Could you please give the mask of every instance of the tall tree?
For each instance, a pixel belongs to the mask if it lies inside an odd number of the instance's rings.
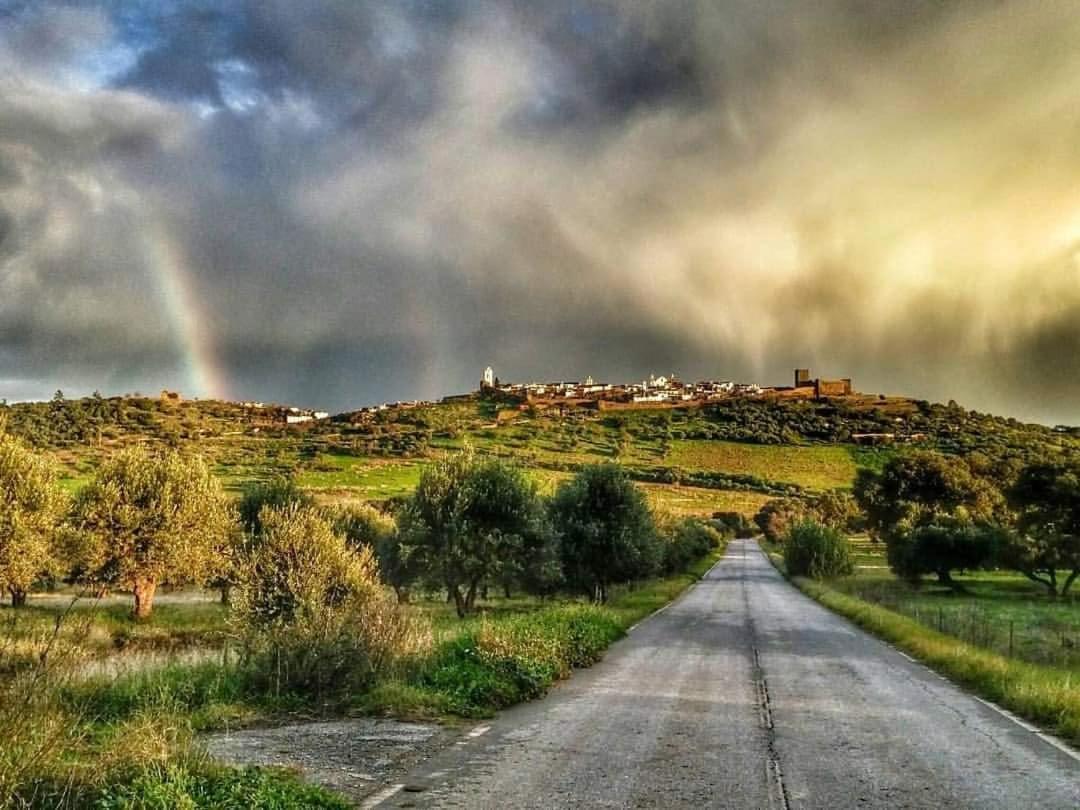
[[[644,496],[618,464],[602,464],[585,467],[574,477],[559,487],[551,506],[552,522],[560,538],[560,552],[567,584],[601,603],[607,601],[610,585],[650,576],[659,569],[662,551],[655,523]]]
[[[1002,559],[1005,564],[1044,586],[1054,595],[1065,595],[1080,575],[1080,462],[1066,464],[1036,464],[1023,469],[1006,494],[1010,505],[1016,512],[1016,531],[1010,535],[1003,550]],[[1059,572],[1066,573],[1059,589]]]
[[[916,583],[924,573],[935,573],[942,584],[958,587],[951,575],[952,570],[978,567],[988,562],[995,547],[996,535],[991,527],[1001,515],[1004,503],[1000,492],[987,480],[973,474],[964,459],[931,452],[920,452],[893,457],[878,474],[861,469],[854,487],[856,499],[866,514],[870,531],[885,540],[889,565],[897,575]]]
[[[57,484],[56,466],[44,457],[34,453],[15,438],[0,431],[0,588],[8,591],[14,606],[22,606],[33,583],[52,570],[55,564],[53,541],[58,523],[63,513],[65,502],[64,494]]]
[[[155,453],[136,448],[122,451],[105,462],[90,483],[79,493],[74,512],[74,523],[80,537],[80,568],[87,581],[129,588],[134,595],[134,616],[144,618],[151,614],[155,592],[161,582],[178,583],[204,580],[214,567],[218,550],[225,546],[234,525],[232,509],[203,460],[185,457],[173,450]]]
[[[534,487],[520,468],[496,459],[478,459],[470,450],[428,467],[424,472],[414,495],[398,515],[400,537],[399,564],[402,570],[421,570],[428,581],[446,587],[459,616],[463,617],[473,610],[482,584],[495,580],[510,566],[521,566],[529,556],[529,549],[539,544],[542,524],[539,503]]]

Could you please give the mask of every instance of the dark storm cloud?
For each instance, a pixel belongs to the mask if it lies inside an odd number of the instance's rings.
[[[377,399],[436,395],[473,385],[479,369],[491,362],[503,377],[634,377],[654,371],[778,381],[806,362],[829,374],[851,373],[864,389],[916,393],[1053,421],[1079,421],[1080,197],[1074,133],[1080,130],[1080,25],[1068,2],[825,1],[625,2],[400,2],[177,1],[0,4],[0,382],[13,392],[177,387],[255,397],[343,408]]]

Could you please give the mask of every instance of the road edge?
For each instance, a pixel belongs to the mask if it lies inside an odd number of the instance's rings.
[[[858,613],[845,611],[835,603],[830,603],[820,598],[822,593],[834,594],[859,605],[865,613],[883,612],[901,621],[917,626],[913,619],[857,597],[832,590],[826,584],[813,582],[814,588],[805,587],[809,583],[799,578],[791,577],[770,551],[762,547],[758,547],[777,572],[798,591],[818,604],[889,647],[905,658],[955,686],[983,705],[1079,763],[1080,757],[1080,733],[1074,738],[1038,725],[1040,718],[1030,716],[1013,707],[1001,705],[974,684],[957,679],[947,670],[934,665],[935,661],[926,659],[917,648],[889,638],[879,632],[874,624],[860,621]],[[920,633],[940,635],[950,643],[971,649],[980,654],[1000,656],[977,648],[960,639],[933,631],[918,624],[917,628]]]

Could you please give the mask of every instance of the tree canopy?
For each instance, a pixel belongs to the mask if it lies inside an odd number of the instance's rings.
[[[8,590],[15,606],[23,604],[32,584],[54,568],[54,536],[65,507],[66,498],[58,486],[56,466],[44,457],[33,452],[17,439],[0,431],[0,589]]]
[[[542,512],[535,488],[520,468],[497,459],[481,459],[468,451],[425,468],[415,493],[398,515],[401,570],[422,571],[431,584],[446,587],[459,615],[463,616],[472,610],[481,586],[502,576],[523,572],[544,545]]]
[[[169,450],[158,453],[132,447],[106,460],[88,485],[80,493],[74,509],[74,523],[79,535],[79,568],[85,581],[131,588],[135,599],[134,613],[139,619],[150,615],[155,591],[160,582],[178,583],[203,580],[210,571],[215,551],[225,545],[233,526],[233,513],[218,483],[202,460]]]
[[[855,482],[855,497],[865,512],[870,530],[885,540],[889,565],[897,575],[917,583],[923,574],[934,573],[942,583],[955,587],[950,571],[981,567],[992,559],[997,536],[992,524],[1002,515],[1003,499],[991,482],[974,474],[964,459],[927,451],[893,457],[879,474],[861,469]]]
[[[1003,562],[1034,581],[1044,585],[1054,594],[1066,594],[1080,575],[1080,461],[1064,464],[1037,464],[1024,469],[1007,492],[1008,503],[1016,512],[1016,525],[1003,550]],[[1058,571],[1066,571],[1066,576],[1059,589]]]
[[[602,464],[586,467],[559,487],[552,502],[553,522],[560,536],[560,550],[566,582],[571,588],[592,596],[596,602],[606,601],[610,585],[646,577],[656,572],[661,562],[662,548],[658,540],[656,526],[644,496],[619,465]]]

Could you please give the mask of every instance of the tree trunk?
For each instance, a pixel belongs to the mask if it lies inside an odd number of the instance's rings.
[[[508,600],[512,598],[511,586],[507,583],[504,583],[504,597]]]
[[[133,588],[133,593],[135,602],[133,614],[135,619],[146,619],[152,614],[153,600],[156,590],[157,584],[156,580],[150,579],[142,579],[135,582]]]
[[[17,608],[25,606],[27,601],[27,592],[20,588],[11,587],[9,590],[11,598],[12,607]]]
[[[462,594],[460,588],[456,585],[448,586],[449,594],[455,605],[457,614],[459,618],[465,618],[467,614],[467,608],[464,596]]]
[[[1061,592],[1061,596],[1066,596],[1071,587],[1078,577],[1080,577],[1080,567],[1072,570],[1062,586]]]
[[[469,590],[466,595],[466,610],[471,613],[474,610],[476,598],[478,593],[479,585],[475,582],[470,584]]]
[[[394,589],[398,603],[401,604],[408,604],[410,601],[410,593],[408,588],[400,586],[395,586]]]
[[[1025,571],[1020,571],[1024,576],[1030,580],[1045,587],[1053,598],[1057,596],[1056,583],[1050,579],[1045,579],[1037,575],[1037,572]]]
[[[229,605],[231,600],[231,593],[232,585],[224,585],[220,587],[220,604],[225,605]]]

